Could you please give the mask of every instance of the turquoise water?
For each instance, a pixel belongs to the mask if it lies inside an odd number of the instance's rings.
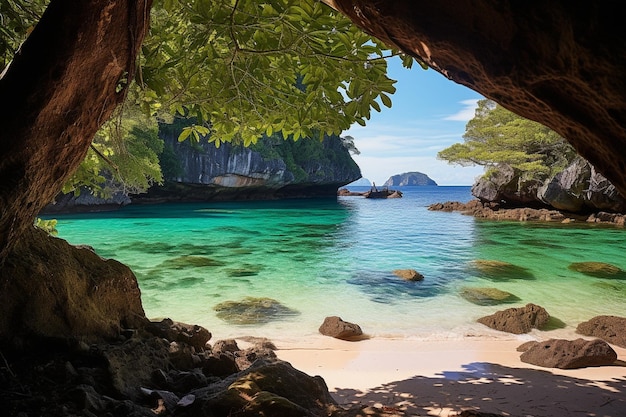
[[[201,324],[211,330],[215,339],[248,335],[291,341],[314,336],[326,316],[335,315],[359,324],[368,335],[385,338],[445,339],[473,336],[510,337],[475,323],[477,318],[508,307],[521,306],[531,302],[544,306],[557,320],[549,335],[571,334],[578,323],[599,314],[625,315],[626,280],[590,277],[567,268],[572,262],[591,261],[607,262],[626,270],[626,230],[613,227],[485,221],[456,213],[428,212],[428,204],[450,200],[467,201],[471,198],[469,187],[406,187],[403,199],[371,200],[360,197],[284,201],[171,204],[127,207],[115,212],[57,216],[59,236],[74,244],[89,244],[103,257],[116,259],[130,266],[138,278],[146,314],[152,318],[170,317],[179,321]],[[266,297],[279,301],[285,309],[275,309],[277,316],[256,324],[231,324],[214,309],[219,303],[242,300],[246,297]],[[492,287],[515,294],[516,300],[511,304],[483,306],[468,302],[459,293],[467,287]],[[474,260],[499,260],[519,267],[515,274],[488,275],[471,266]],[[393,269],[413,268],[426,276],[422,282],[405,282],[393,275]]]

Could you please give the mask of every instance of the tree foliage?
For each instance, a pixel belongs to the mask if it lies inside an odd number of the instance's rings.
[[[485,99],[479,101],[474,118],[467,123],[464,137],[464,143],[457,143],[439,152],[437,158],[445,160],[452,164],[458,164],[463,166],[474,165],[484,166],[488,169],[501,164],[507,164],[524,173],[526,178],[543,179],[564,169],[573,159],[576,155],[575,150],[561,137],[553,131],[542,125],[519,116],[509,111],[492,101]]]
[[[269,0],[261,2],[250,0],[155,0],[151,13],[151,29],[143,44],[139,68],[125,110],[137,106],[150,116],[168,118],[177,115],[194,118],[197,123],[182,130],[180,139],[207,140],[218,146],[227,140],[250,145],[262,136],[280,132],[284,138],[319,137],[340,133],[354,123],[365,124],[373,110],[380,111],[382,106],[390,107],[395,81],[387,77],[386,57],[397,54],[353,25],[349,19],[316,0]],[[65,190],[76,189],[81,183],[97,190],[97,183],[112,176],[124,187],[138,189],[160,178],[144,146],[134,158],[132,153],[140,141],[130,128],[120,126],[134,123],[137,118],[134,112],[126,123],[112,122],[95,139],[93,148]],[[0,7],[0,50],[2,68],[6,66],[45,8],[48,0],[5,0]],[[125,136],[132,142],[126,145],[111,139]],[[404,55],[404,65],[410,67],[413,60]]]
[[[386,47],[357,28],[344,16],[315,0],[274,0],[262,2],[247,0],[162,0],[156,2],[152,15],[151,31],[143,46],[141,73],[137,78],[143,90],[139,101],[147,111],[195,117],[200,123],[183,131],[184,137],[206,137],[217,146],[223,141],[241,141],[247,146],[265,134],[281,131],[286,138],[312,137],[315,131],[324,134],[338,134],[355,122],[364,124],[373,109],[380,111],[382,105],[391,107],[390,94],[395,92],[394,81],[387,77],[385,56],[390,54]],[[210,134],[206,135],[198,126],[208,127]]]
[[[76,194],[80,193],[81,188],[86,188],[94,194],[103,197],[110,197],[114,192],[131,193],[139,193],[144,191],[153,184],[162,182],[163,178],[159,162],[159,156],[164,150],[163,140],[158,137],[158,126],[155,119],[147,117],[140,113],[127,110],[122,118],[122,113],[107,122],[97,134],[85,159],[64,187],[63,192],[67,193],[72,192]]]

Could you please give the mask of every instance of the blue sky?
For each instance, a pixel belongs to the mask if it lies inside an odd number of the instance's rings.
[[[424,70],[416,63],[411,70],[402,67],[399,59],[394,59],[389,62],[389,77],[398,80],[395,85],[397,91],[392,97],[393,107],[387,109],[383,105],[380,113],[373,111],[372,116],[364,128],[356,124],[350,129],[342,133],[342,137],[348,135],[355,137],[355,144],[361,154],[352,156],[361,169],[363,177],[382,185],[390,176],[412,171],[418,171],[426,174],[440,185],[471,185],[476,177],[482,174],[483,167],[467,167],[453,166],[436,158],[437,152],[455,143],[463,141],[462,137],[467,121],[473,118],[477,100],[484,98],[472,90],[448,80],[433,70]]]

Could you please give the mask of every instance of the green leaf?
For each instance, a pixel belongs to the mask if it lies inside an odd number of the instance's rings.
[[[185,127],[179,135],[178,138],[178,142],[182,142],[186,140],[190,135],[193,131],[192,127]]]

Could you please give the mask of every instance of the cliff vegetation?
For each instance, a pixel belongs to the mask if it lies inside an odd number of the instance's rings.
[[[452,164],[485,166],[486,173],[472,186],[472,194],[483,202],[508,207],[550,208],[575,213],[586,213],[602,211],[617,212],[626,212],[626,202],[614,186],[587,161],[578,155],[572,146],[563,138],[549,128],[515,114],[492,101],[486,99],[479,101],[474,118],[467,123],[463,143],[458,143],[439,152],[438,157]]]

